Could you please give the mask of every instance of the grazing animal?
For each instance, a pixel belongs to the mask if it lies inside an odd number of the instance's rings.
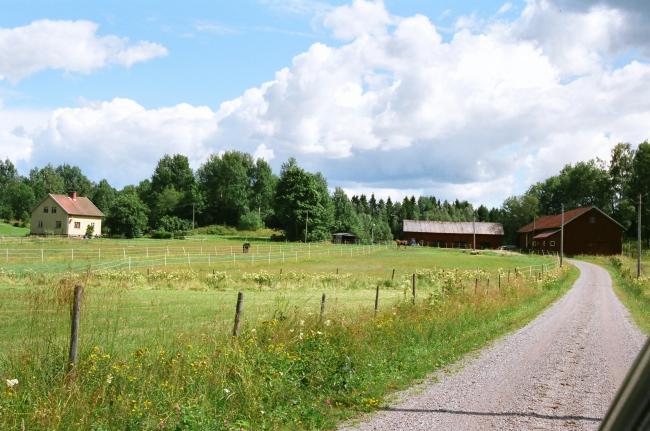
[[[400,247],[405,247],[409,245],[407,240],[396,240],[395,242],[399,250]]]
[[[249,252],[250,247],[250,243],[245,243],[244,242],[242,251],[244,254]]]

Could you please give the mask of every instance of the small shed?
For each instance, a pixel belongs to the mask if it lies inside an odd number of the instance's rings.
[[[573,209],[564,212],[564,252],[569,255],[587,254],[598,255],[609,255],[620,254],[622,249],[623,226],[597,207],[592,206]],[[560,251],[562,220],[562,213],[535,218],[532,222],[518,230],[518,239],[519,247],[523,249],[538,252],[555,253]]]
[[[355,244],[357,241],[357,236],[351,233],[342,232],[340,233],[334,233],[332,236],[332,242],[336,244]]]
[[[502,245],[504,233],[503,226],[499,223],[477,222],[420,221],[412,220],[403,220],[403,235],[406,240],[410,242],[414,241],[421,245],[438,247],[457,248],[467,248],[496,249]]]

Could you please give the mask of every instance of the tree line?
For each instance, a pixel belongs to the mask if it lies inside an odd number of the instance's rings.
[[[507,244],[515,241],[517,229],[541,215],[559,213],[562,203],[568,209],[583,206],[596,205],[621,223],[630,234],[635,233],[637,196],[641,193],[647,198],[650,194],[650,143],[644,142],[635,149],[629,144],[621,143],[614,148],[608,162],[596,159],[565,166],[558,174],[531,186],[524,194],[507,198],[499,209],[481,205],[475,208],[467,201],[442,201],[433,196],[408,197],[396,202],[362,194],[349,197],[339,186],[331,194],[323,174],[307,172],[292,158],[282,165],[279,175],[274,174],[268,163],[243,152],[231,151],[211,156],[195,171],[191,168],[187,157],[179,154],[165,156],[159,160],[150,178],[118,190],[105,179],[95,183],[88,179],[79,167],[66,164],[31,169],[28,176],[20,176],[11,160],[0,161],[0,219],[29,221],[31,209],[49,193],[68,193],[75,191],[81,196],[88,196],[106,216],[103,233],[117,236],[136,237],[150,232],[153,236],[168,237],[177,232],[188,231],[192,226],[227,225],[250,231],[265,227],[283,230],[285,239],[315,241],[330,239],[332,232],[350,232],[363,241],[381,241],[401,237],[403,219],[451,221],[487,221],[503,223]],[[644,206],[644,221],[650,218],[650,204]],[[648,222],[643,236],[648,238]]]

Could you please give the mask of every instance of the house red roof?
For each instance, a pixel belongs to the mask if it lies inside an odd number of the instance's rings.
[[[68,215],[95,217],[102,217],[105,215],[86,197],[77,197],[73,200],[70,196],[61,194],[49,194],[49,196],[56,201]]]
[[[561,228],[562,221],[562,217],[561,213],[556,215],[551,215],[539,217],[535,221],[528,224],[518,230],[520,233],[556,228]],[[564,214],[564,222],[565,224],[587,212],[595,207],[584,207],[566,211]]]

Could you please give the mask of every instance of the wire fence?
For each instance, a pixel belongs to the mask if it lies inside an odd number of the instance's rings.
[[[282,244],[253,244],[246,251],[242,247],[223,245],[152,246],[107,246],[68,248],[8,248],[0,249],[0,261],[6,265],[15,264],[81,263],[81,266],[96,268],[114,267],[119,268],[135,268],[145,266],[209,265],[228,264],[247,264],[300,261],[314,257],[347,256],[351,257],[367,255],[375,251],[393,247],[388,243],[369,245],[341,245],[322,243],[286,243]]]

